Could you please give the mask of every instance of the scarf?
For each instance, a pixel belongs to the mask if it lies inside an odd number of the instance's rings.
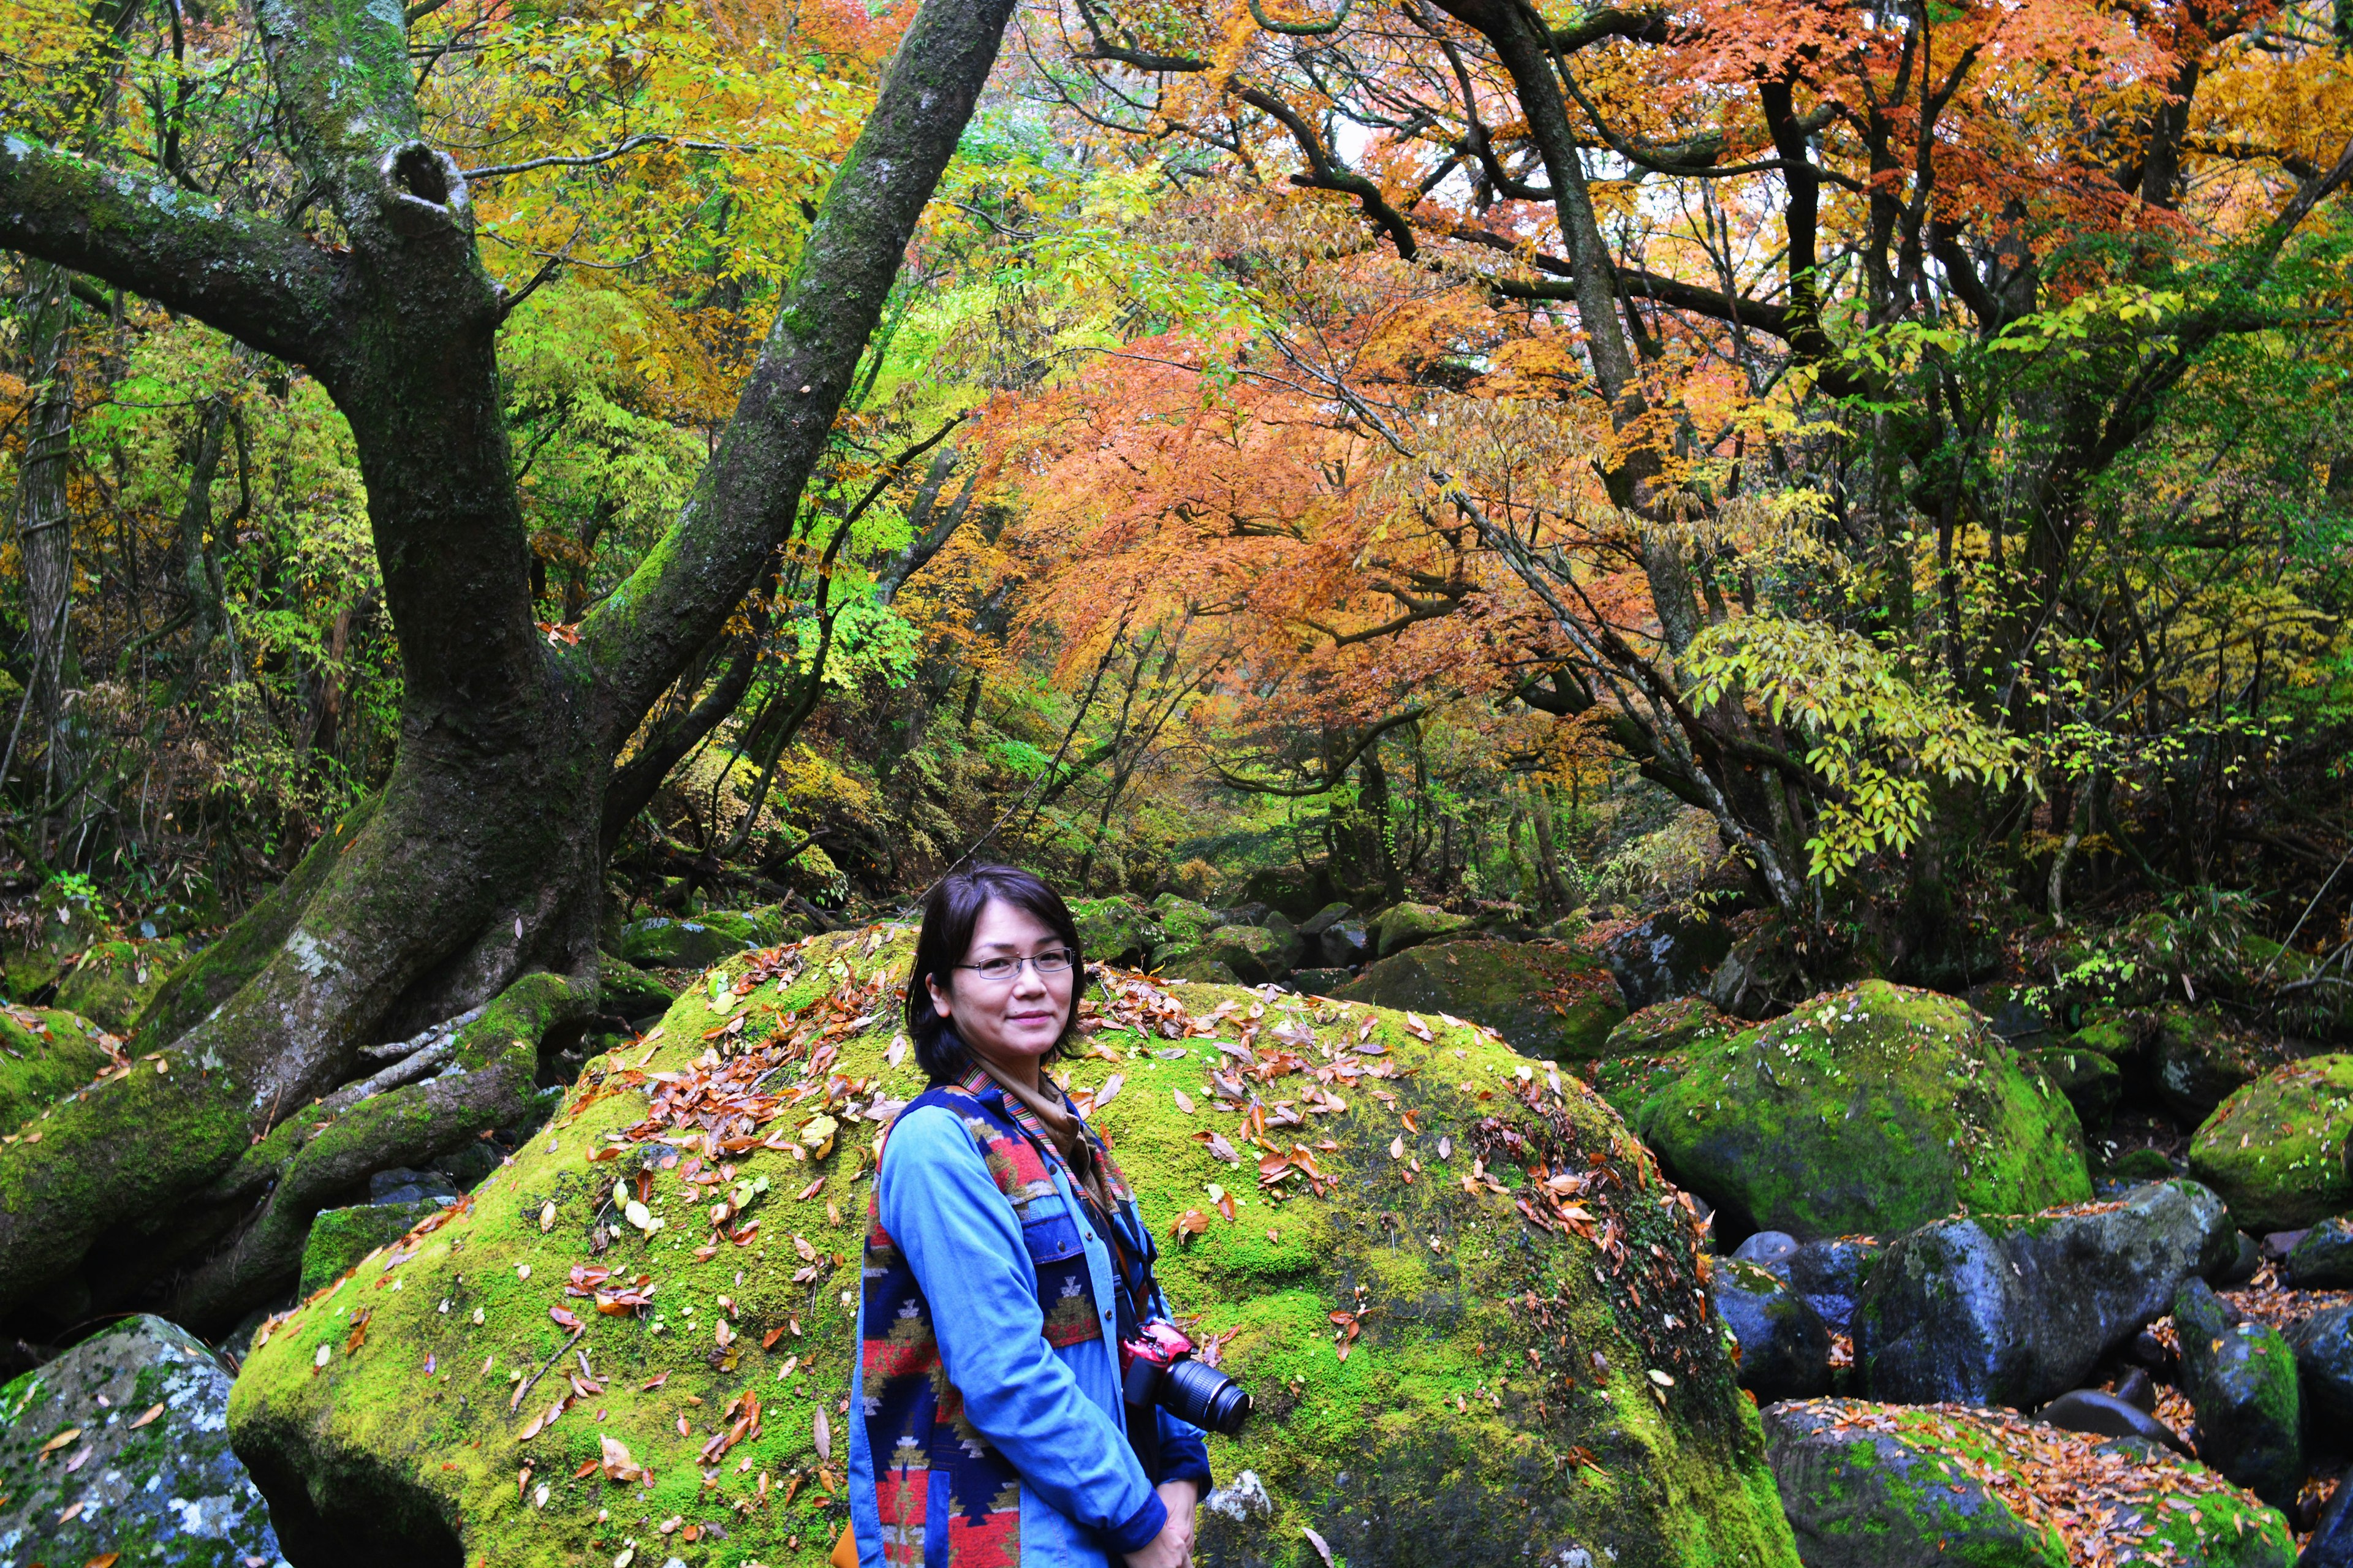
[[[1083,1192],[1100,1212],[1104,1225],[1115,1211],[1099,1165],[1075,1112],[1069,1108],[1062,1089],[1040,1074],[1040,1082],[1053,1089],[1051,1099],[1015,1080],[976,1052],[969,1052],[972,1060],[1040,1123],[1051,1142],[1080,1179]]]

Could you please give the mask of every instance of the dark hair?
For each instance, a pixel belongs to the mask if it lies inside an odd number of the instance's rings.
[[[938,1015],[925,983],[927,976],[938,977],[944,990],[954,991],[956,968],[969,953],[978,919],[990,901],[1000,901],[1033,916],[1067,946],[1072,956],[1074,980],[1068,1016],[1048,1059],[1058,1058],[1075,1037],[1085,958],[1073,918],[1061,897],[1033,873],[1007,865],[980,865],[945,876],[928,896],[905,994],[905,1023],[918,1062],[934,1084],[952,1082],[965,1071],[969,1058],[946,1020]]]

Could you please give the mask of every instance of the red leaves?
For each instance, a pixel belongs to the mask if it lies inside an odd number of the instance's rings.
[[[548,1316],[558,1325],[576,1336],[585,1331],[585,1325],[579,1318],[569,1310],[561,1306],[554,1306],[548,1309]]]
[[[1197,1208],[1188,1208],[1176,1219],[1172,1227],[1172,1233],[1180,1244],[1191,1237],[1206,1232],[1208,1224],[1208,1216]]]
[[[759,1435],[761,1417],[761,1403],[755,1391],[747,1388],[736,1395],[723,1410],[721,1419],[725,1425],[704,1444],[699,1454],[700,1462],[706,1466],[716,1464],[735,1445]]]
[[[1202,1143],[1215,1159],[1229,1164],[1239,1163],[1240,1156],[1229,1141],[1214,1130],[1205,1129],[1192,1134],[1194,1141]]]

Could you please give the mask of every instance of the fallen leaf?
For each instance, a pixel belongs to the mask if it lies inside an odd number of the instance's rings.
[[[552,1230],[555,1222],[557,1212],[556,1205],[551,1200],[543,1205],[539,1216],[539,1227],[543,1234]]]
[[[44,1459],[49,1455],[69,1445],[81,1435],[82,1428],[76,1426],[48,1440],[37,1452],[37,1460]]]
[[[1111,1103],[1124,1086],[1124,1075],[1114,1073],[1107,1079],[1102,1088],[1093,1097],[1093,1108],[1098,1110]]]
[[[85,1568],[112,1568],[121,1556],[120,1552],[111,1552],[92,1557],[85,1565]]]
[[[129,1429],[135,1430],[144,1426],[158,1419],[163,1414],[165,1408],[164,1404],[159,1403],[150,1407],[129,1424]]]
[[[1311,1528],[1303,1527],[1303,1535],[1316,1551],[1325,1568],[1333,1568],[1334,1561],[1331,1550],[1322,1536]]]
[[[828,1416],[821,1405],[815,1411],[813,1426],[814,1443],[820,1461],[830,1460],[831,1436]]]
[[[1208,1227],[1208,1216],[1197,1208],[1185,1211],[1173,1225],[1172,1231],[1180,1240],[1186,1237],[1204,1233]]]
[[[1405,1153],[1405,1146],[1402,1135],[1394,1138],[1388,1150],[1393,1161],[1404,1159]]]
[[[1181,1089],[1172,1090],[1173,1099],[1177,1110],[1187,1115],[1196,1114],[1196,1105]]]

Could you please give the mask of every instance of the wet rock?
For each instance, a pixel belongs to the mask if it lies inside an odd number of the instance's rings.
[[[1334,996],[1356,978],[1349,970],[1336,968],[1295,969],[1285,982],[1298,991],[1310,995]]]
[[[2287,1060],[2286,1048],[2275,1039],[2247,1031],[2214,1009],[2175,1005],[2162,1010],[2151,1047],[2155,1087],[2159,1097],[2184,1122],[2202,1122],[2236,1091]]]
[[[2353,1289],[2353,1217],[2338,1216],[2319,1222],[2309,1228],[2286,1253],[2280,1266],[2284,1281],[2296,1289]]]
[[[1764,1412],[1768,1457],[1805,1568],[2068,1568],[2068,1542],[2031,1517],[2079,1516],[2086,1486],[2120,1506],[2107,1539],[2129,1534],[2139,1560],[2195,1563],[2203,1568],[2289,1568],[2295,1547],[2283,1517],[2203,1468],[2148,1442],[2060,1430],[2005,1413],[1946,1405],[1923,1407],[1877,1405],[1850,1399],[1781,1404]],[[2023,1514],[2004,1494],[2032,1500]]]
[[[2091,1195],[2078,1124],[2063,1099],[2021,1071],[2015,1057],[1961,1001],[1872,980],[1724,1041],[1691,1048],[1688,1072],[1639,1107],[1635,1126],[1677,1181],[1718,1206],[1727,1237],[1767,1227],[1810,1238],[1911,1228],[1959,1210],[2024,1214]]]
[[[186,943],[179,938],[150,942],[115,941],[97,942],[87,948],[58,984],[57,1005],[89,1018],[112,1033],[127,1036],[146,1007],[186,957]]]
[[[368,1185],[368,1202],[375,1205],[400,1205],[431,1202],[445,1207],[459,1202],[462,1194],[453,1182],[442,1172],[394,1168],[371,1174]]]
[[[1268,1006],[1255,1036],[1263,1060],[1279,1028],[1313,1028],[1309,1061],[1369,1020],[1381,1057],[1348,1052],[1358,1080],[1327,1086],[1351,1108],[1275,1135],[1312,1148],[1326,1193],[1301,1191],[1280,1205],[1194,1135],[1213,1127],[1241,1145],[1236,1119],[1206,1104],[1208,1039],[1141,1038],[1113,1024],[1094,1037],[1123,1059],[1083,1058],[1057,1068],[1082,1089],[1124,1085],[1096,1114],[1161,1236],[1158,1275],[1175,1302],[1229,1332],[1220,1366],[1250,1388],[1260,1411],[1238,1438],[1217,1440],[1219,1482],[1261,1477],[1268,1512],[1203,1510],[1198,1562],[1292,1563],[1312,1528],[1347,1563],[1409,1568],[1559,1563],[1583,1549],[1595,1568],[1690,1561],[1694,1542],[1743,1568],[1790,1568],[1795,1555],[1764,1462],[1761,1430],[1721,1328],[1697,1299],[1696,1228],[1611,1112],[1564,1072],[1556,1102],[1545,1068],[1478,1033],[1430,1019],[1425,1042],[1395,1013],[1356,1005],[1345,1023],[1319,1009]],[[619,1161],[591,1161],[694,1064],[719,1022],[699,984],[672,1005],[639,1086],[619,1086],[518,1152],[408,1258],[301,1306],[255,1349],[232,1394],[231,1422],[290,1548],[294,1510],[330,1564],[397,1527],[410,1560],[607,1564],[634,1534],[637,1560],[818,1565],[839,1526],[857,1267],[879,1125],[844,1101],[831,1152],[802,1160],[795,1133],[820,1102],[778,1108],[752,1147],[726,1153],[739,1183],[769,1182],[734,1226],[760,1225],[741,1247],[711,1237],[707,1155],[687,1146],[665,1167],[650,1143],[628,1143]],[[902,929],[810,939],[794,980],[754,995],[816,1027],[841,1022],[829,1072],[884,1102],[910,1098],[923,1081],[891,1014],[913,936]],[[1567,1146],[1599,1178],[1577,1201],[1625,1237],[1624,1271],[1596,1276],[1597,1247],[1569,1228],[1528,1227],[1526,1171]],[[1229,1003],[1219,1037],[1234,1042],[1256,995],[1207,984],[1161,988],[1121,973],[1111,988],[1203,1020]],[[645,1319],[600,1314],[565,1292],[572,1265],[590,1263],[659,1284]],[[818,1469],[817,1412],[825,1411],[835,1485],[735,1514],[763,1470],[777,1479]],[[650,1487],[569,1479],[609,1435],[651,1472]],[[740,1081],[800,1081],[798,1061],[762,1037],[729,1060]],[[700,1458],[744,1390],[761,1397],[760,1430],[713,1464]],[[650,1235],[612,1215],[612,1184],[649,1156]],[[636,1521],[722,1521],[729,1540],[702,1556]],[[1343,1363],[1329,1312],[1360,1299],[1370,1308]],[[1565,1480],[1553,1458],[1578,1447],[1607,1471],[1607,1484]],[[1271,1108],[1315,1080],[1294,1074],[1251,1086]],[[1238,1217],[1229,1224],[1201,1194],[1212,1181],[1230,1188]],[[1463,1190],[1474,1156],[1514,1186]],[[1180,1243],[1167,1226],[1198,1203],[1207,1227]],[[1526,1067],[1540,1109],[1498,1089]],[[557,1365],[518,1405],[511,1390],[561,1352]],[[347,1354],[353,1310],[371,1310],[364,1344]],[[568,1394],[575,1402],[525,1441],[521,1433]],[[586,1324],[577,1342],[552,1307]],[[583,1399],[567,1373],[602,1384]]]
[[[2122,1096],[2123,1074],[2116,1063],[2101,1054],[2071,1047],[2021,1052],[2021,1061],[2041,1071],[2069,1101],[2083,1126],[2091,1131],[2108,1127]]]
[[[73,1568],[100,1559],[125,1567],[238,1568],[249,1560],[278,1563],[279,1547],[267,1506],[228,1442],[226,1415],[232,1380],[200,1341],[163,1319],[142,1316],[123,1320],[0,1389],[0,1563]]]
[[[438,1212],[445,1205],[429,1197],[408,1202],[372,1204],[322,1211],[314,1217],[303,1251],[298,1294],[306,1297],[337,1279],[374,1250],[388,1246],[422,1220]]]
[[[2242,1230],[2236,1237],[2236,1253],[2233,1259],[2210,1279],[2210,1283],[2224,1288],[2242,1284],[2253,1279],[2263,1261],[2260,1246],[2253,1238]]]
[[[1629,1007],[1639,1009],[1697,994],[1732,947],[1732,935],[1725,921],[1701,911],[1671,910],[1656,914],[1611,937],[1602,945],[1601,954],[1613,973]]]
[[[2283,1261],[2308,1232],[2309,1226],[2289,1230],[2270,1232],[2263,1237],[2259,1245],[2263,1259],[2275,1263]]]
[[[2183,1390],[2197,1413],[2197,1447],[2200,1458],[2227,1478],[2279,1508],[2292,1504],[2305,1475],[2297,1361],[2283,1335],[2266,1324],[2232,1320],[2223,1304],[2202,1280],[2192,1279],[2181,1286],[2172,1308],[2181,1356]]]
[[[2285,1332],[2296,1362],[2302,1397],[2316,1433],[2335,1434],[2334,1447],[2342,1448],[2353,1436],[2353,1306],[2339,1306],[2319,1311],[2295,1323]]]
[[[1474,923],[1471,917],[1448,911],[1433,905],[1402,901],[1377,913],[1371,921],[1377,957],[1386,958],[1417,945],[1466,931]]]
[[[2140,1366],[2129,1367],[2117,1380],[2113,1392],[2116,1397],[2146,1413],[2154,1414],[2156,1401],[2155,1386],[2146,1369]]]
[[[2242,1228],[2255,1231],[2293,1229],[2353,1208],[2353,1180],[2349,1180],[2343,1154],[2353,1128],[2353,1054],[2318,1056],[2277,1067],[2232,1093],[2197,1131],[2189,1152],[2191,1174],[2221,1194]]]
[[[1780,1231],[1758,1231],[1745,1238],[1732,1254],[1733,1258],[1766,1268],[1784,1264],[1799,1248],[1800,1244],[1795,1237]]]
[[[2334,1493],[2296,1563],[2296,1568],[2353,1568],[2353,1470],[2348,1470],[2339,1480]]]
[[[2052,1016],[2042,998],[2045,988],[2005,983],[1989,983],[1970,987],[1965,994],[1973,1007],[1988,1019],[1989,1026],[2016,1050],[2040,1050],[2051,1046],[2055,1038]]]
[[[1196,957],[1184,957],[1174,961],[1157,972],[1160,978],[1176,982],[1239,985],[1246,983],[1227,963],[1217,960]]]
[[[1710,1295],[1739,1347],[1738,1383],[1764,1403],[1820,1395],[1831,1389],[1831,1332],[1817,1314],[1778,1276],[1755,1264],[1736,1258],[1717,1264],[1712,1272]]]
[[[1366,923],[1345,903],[1334,903],[1319,910],[1299,927],[1303,964],[1332,969],[1355,969],[1370,958],[1370,936]]]
[[[633,1020],[665,1012],[673,998],[673,992],[656,976],[608,953],[598,953],[599,1005],[603,1011]]]
[[[2029,1216],[1977,1216],[1929,1226],[1891,1242],[1872,1273],[1852,1324],[1861,1384],[1876,1398],[1923,1404],[1946,1400],[2032,1408],[2076,1386],[2104,1356],[2164,1312],[2184,1280],[2204,1276],[2232,1256],[2234,1236],[2219,1198],[2194,1184],[2174,1182],[2135,1189],[2117,1208],[2089,1205]]]
[[[1516,1049],[1532,1057],[1567,1062],[1598,1057],[1611,1029],[1624,1016],[1610,973],[1597,959],[1580,949],[1481,940],[1435,942],[1417,946],[1368,965],[1339,995],[1395,1009],[1451,1014],[1495,1029]]]
[[[1140,900],[1124,896],[1074,900],[1069,905],[1085,957],[1090,963],[1103,963],[1125,967],[1141,967],[1147,963],[1155,951],[1165,943],[1166,934],[1151,910]]]
[[[2098,1390],[2082,1389],[2063,1394],[2036,1413],[2036,1419],[2063,1429],[2113,1437],[2134,1437],[2162,1445],[2188,1457],[2192,1457],[2187,1444],[2173,1430],[2145,1409],[2116,1395]]]
[[[1880,1242],[1870,1237],[1847,1237],[1823,1239],[1800,1245],[1780,1267],[1796,1292],[1814,1309],[1834,1333],[1848,1333],[1870,1277],[1884,1249]]]

